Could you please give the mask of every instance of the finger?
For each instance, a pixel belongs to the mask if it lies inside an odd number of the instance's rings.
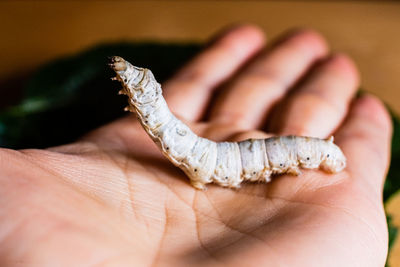
[[[377,98],[370,96],[364,96],[355,100],[347,119],[344,124],[339,130],[336,135],[337,143],[342,149],[347,158],[347,170],[353,174],[354,179],[358,179],[358,182],[363,183],[368,182],[375,190],[379,190],[379,195],[382,192],[384,179],[388,167],[390,155],[390,148],[392,128],[390,116],[381,102]]]
[[[282,40],[275,46],[262,53],[255,61],[248,65],[245,71],[233,81],[224,93],[218,100],[211,113],[211,120],[217,122],[224,124],[234,124],[243,126],[245,128],[254,128],[261,125],[272,105],[285,94],[290,87],[304,74],[313,63],[327,53],[327,46],[321,35],[309,30],[302,30],[290,35]]]
[[[213,44],[189,62],[186,66],[164,85],[165,97],[172,111],[183,118],[191,121],[198,120],[202,115],[214,88],[232,75],[235,71],[264,45],[265,41],[264,35],[260,29],[253,26],[246,25],[233,28],[213,42]]]
[[[284,135],[292,134],[297,135],[312,136],[324,138],[331,134],[340,124],[347,112],[349,104],[357,89],[359,84],[359,76],[356,68],[353,62],[346,55],[337,54],[327,59],[315,68],[298,89],[293,92],[271,115],[269,130],[272,132]]]

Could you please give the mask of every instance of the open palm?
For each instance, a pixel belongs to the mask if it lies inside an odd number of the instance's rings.
[[[184,173],[167,161],[132,115],[95,130],[75,143],[43,150],[0,150],[0,266],[150,266],[234,265],[243,266],[383,266],[387,251],[387,231],[381,196],[383,182],[389,158],[390,120],[382,104],[374,97],[364,96],[351,102],[358,84],[357,72],[350,59],[343,55],[329,55],[325,42],[317,33],[307,30],[292,32],[267,48],[263,48],[265,40],[261,31],[252,26],[239,26],[224,32],[163,87],[168,104],[197,134],[215,140],[241,140],[252,137],[262,138],[272,134],[292,134],[326,137],[334,133],[337,143],[348,157],[348,166],[345,171],[334,175],[327,175],[318,171],[304,171],[300,177],[286,176],[274,177],[270,184],[246,184],[236,190],[209,185],[207,191],[198,191],[191,187]],[[216,88],[219,88],[217,97],[213,97]]]

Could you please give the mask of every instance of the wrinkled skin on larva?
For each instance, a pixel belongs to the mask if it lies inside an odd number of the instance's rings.
[[[296,175],[300,174],[300,168],[307,169],[315,169],[319,168],[327,172],[334,173],[339,172],[346,167],[346,159],[340,148],[333,143],[333,137],[326,140],[317,138],[294,136],[284,136],[265,139],[251,139],[238,142],[215,142],[198,136],[191,131],[189,127],[184,124],[171,113],[162,95],[161,85],[155,79],[150,70],[134,66],[120,57],[111,57],[110,65],[117,74],[113,79],[122,82],[123,88],[120,93],[129,96],[129,106],[125,109],[136,113],[144,129],[159,147],[165,156],[175,165],[182,169],[190,179],[193,186],[198,189],[205,189],[205,184],[213,182],[225,187],[238,188],[243,180],[269,182],[272,174],[281,174],[286,173]]]

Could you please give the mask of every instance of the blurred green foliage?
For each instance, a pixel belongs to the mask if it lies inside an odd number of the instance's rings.
[[[59,59],[44,66],[38,70],[28,82],[23,91],[24,96],[19,104],[0,112],[0,146],[11,148],[27,148],[31,147],[40,148],[71,142],[88,131],[125,114],[121,107],[126,106],[126,97],[117,95],[120,86],[117,82],[112,82],[110,78],[115,75],[107,65],[109,56],[120,55],[137,65],[146,67],[152,70],[159,81],[163,81],[200,49],[200,45],[190,44],[117,43],[100,45],[74,56]]]
[[[118,96],[119,84],[110,80],[113,74],[107,66],[109,56],[116,55],[122,56],[136,65],[146,67],[152,70],[159,81],[163,82],[186,61],[202,48],[197,44],[121,43],[99,45],[74,56],[59,59],[44,66],[37,71],[29,81],[23,91],[24,95],[19,104],[0,111],[0,146],[10,148],[42,148],[71,142],[88,131],[124,115],[123,108],[126,104],[126,96]],[[400,123],[397,117],[392,114],[394,132],[393,136],[391,166],[384,186],[384,198],[385,202],[400,189],[400,127]],[[390,214],[387,218],[389,233],[389,246],[395,240],[398,229],[392,225]]]

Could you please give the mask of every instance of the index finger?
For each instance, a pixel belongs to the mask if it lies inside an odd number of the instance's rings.
[[[263,33],[258,27],[247,25],[243,25],[231,29],[222,35],[207,48],[192,60],[185,66],[171,79],[164,84],[165,99],[173,112],[186,120],[193,121],[197,120],[202,116],[215,87],[230,77],[237,69],[262,48],[265,42],[265,38]]]

